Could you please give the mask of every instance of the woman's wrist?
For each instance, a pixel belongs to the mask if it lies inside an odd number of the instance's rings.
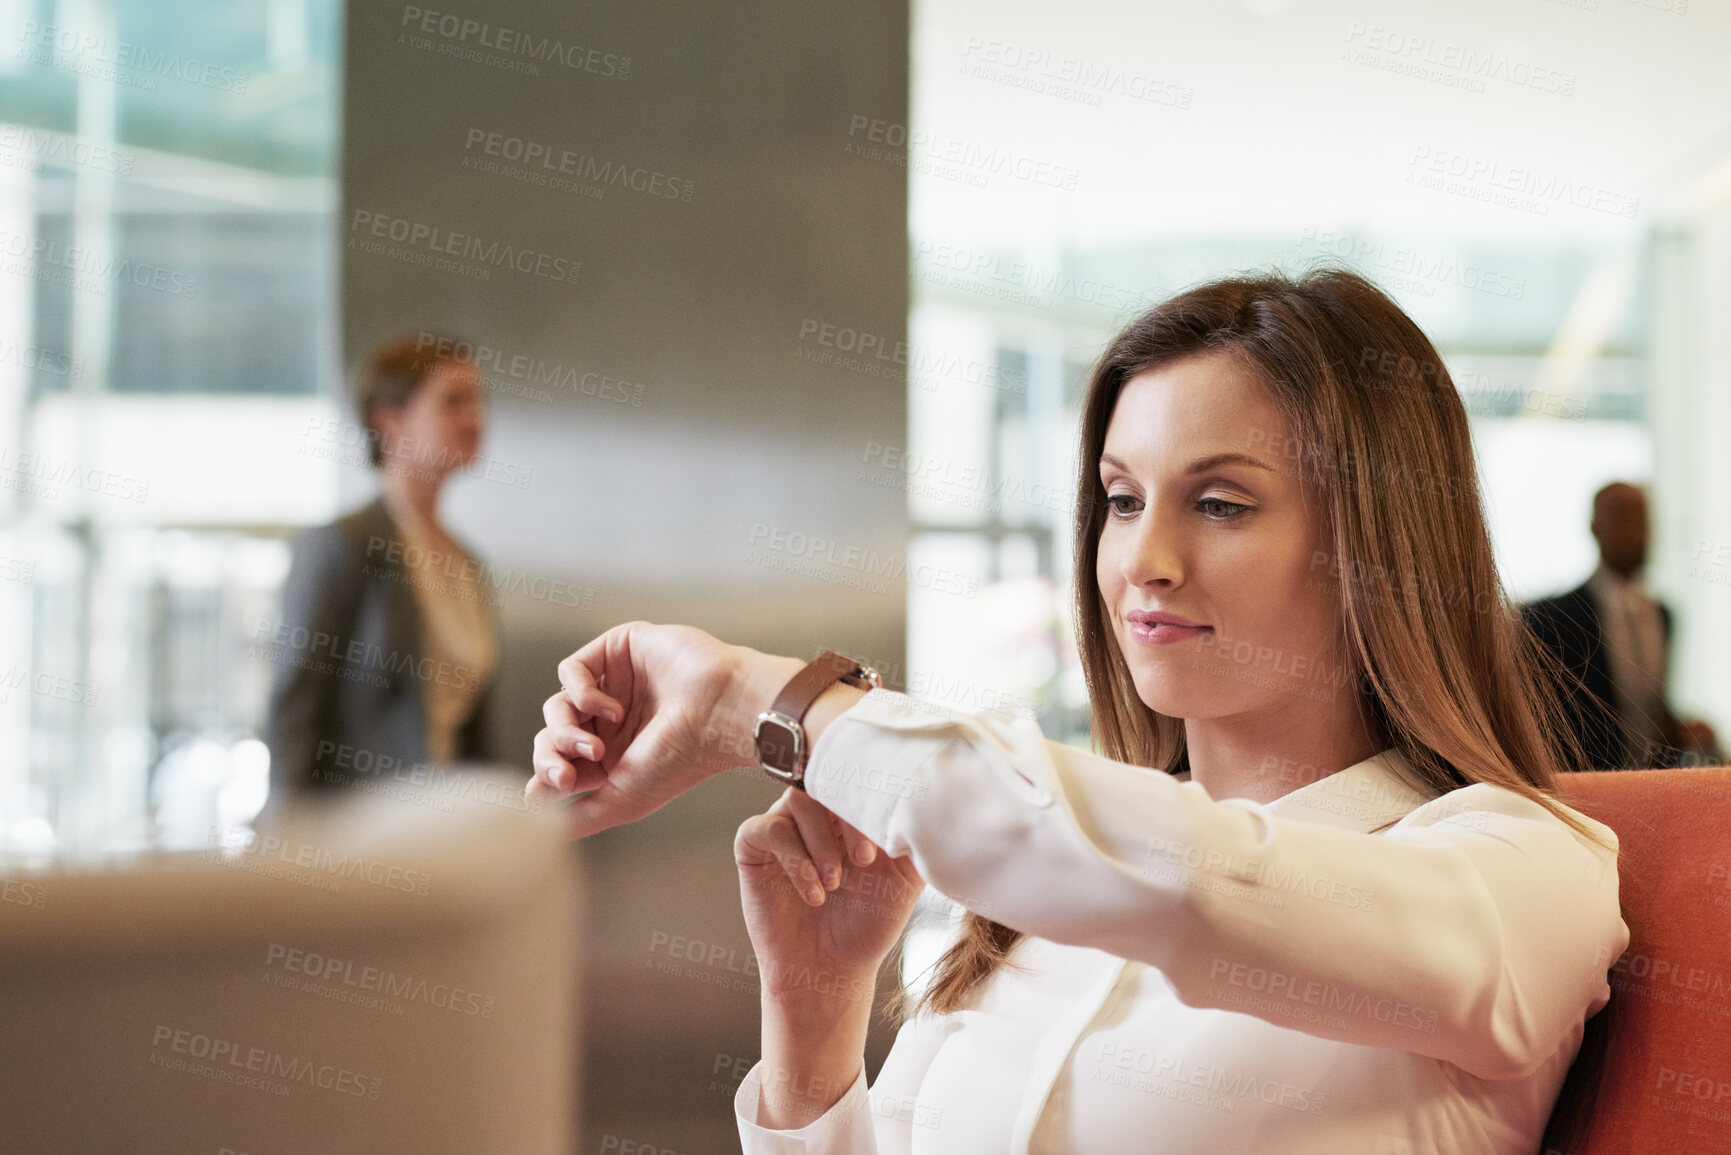
[[[770,994],[766,986],[762,1001],[763,1051],[757,1123],[770,1129],[787,1130],[806,1127],[832,1109],[858,1077],[862,1067],[876,976],[867,978],[862,995],[847,998],[808,989]]]
[[[755,760],[755,732],[758,715],[770,709],[782,690],[808,663],[802,659],[764,653],[746,646],[734,646],[734,663],[729,688],[724,699],[731,747]],[[826,726],[865,695],[867,691],[838,680],[813,702],[803,721],[807,751],[813,748]]]
[[[737,647],[739,660],[736,673],[736,701],[740,714],[740,721],[749,729],[753,727],[758,714],[769,709],[786,683],[804,667],[805,663],[798,658],[769,654],[744,646]]]
[[[753,749],[757,715],[770,709],[781,690],[805,664],[796,658],[763,653],[750,647],[738,646],[732,682],[727,700],[729,705],[729,728],[743,749]]]

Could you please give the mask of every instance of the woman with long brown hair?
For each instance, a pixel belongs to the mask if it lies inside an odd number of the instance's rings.
[[[731,646],[686,627],[618,626],[565,660],[536,745],[534,791],[586,794],[571,807],[577,834],[639,818],[687,786],[737,761],[741,742],[793,789],[740,829],[735,845],[746,918],[763,975],[764,1055],[735,1099],[747,1152],[1463,1152],[1536,1151],[1572,1065],[1609,993],[1606,971],[1628,943],[1618,904],[1615,835],[1556,800],[1555,774],[1576,765],[1538,650],[1504,596],[1493,564],[1463,405],[1434,347],[1390,299],[1353,273],[1225,279],[1175,296],[1130,324],[1101,355],[1084,404],[1075,548],[1078,633],[1100,755],[1046,741],[1027,719],[941,710],[859,684],[865,672],[832,655],[811,664]],[[877,971],[901,932],[924,879],[968,911],[869,1093],[861,1061]]]

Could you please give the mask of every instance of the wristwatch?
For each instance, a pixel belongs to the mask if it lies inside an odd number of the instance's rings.
[[[881,677],[875,669],[830,651],[825,651],[793,677],[781,690],[770,709],[758,715],[754,735],[757,758],[762,768],[775,778],[804,791],[804,775],[809,751],[802,722],[811,705],[838,680],[864,689],[881,688]]]

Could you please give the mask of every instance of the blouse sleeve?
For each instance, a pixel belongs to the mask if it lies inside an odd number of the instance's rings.
[[[910,1155],[914,1125],[929,1125],[930,1110],[918,1101],[918,1089],[945,1035],[942,1019],[924,1015],[904,1022],[876,1080],[868,1092],[863,1070],[845,1094],[820,1118],[798,1130],[773,1130],[757,1125],[757,1109],[762,1094],[761,1063],[755,1065],[742,1081],[734,1099],[743,1155]]]
[[[1618,904],[1615,835],[1585,818],[1612,850],[1585,840],[1536,803],[1490,784],[1472,784],[1412,811],[1386,832],[1374,835],[1276,815],[1251,802],[1211,800],[1201,786],[1045,740],[1034,721],[1005,714],[964,715],[876,689],[829,725],[812,751],[806,782],[809,793],[891,854],[910,857],[927,882],[968,908],[1033,936],[1101,950],[1158,967],[1188,1005],[1242,1012],[1320,1037],[1429,1055],[1487,1080],[1523,1079],[1543,1065],[1581,1022],[1609,999],[1607,971],[1629,941]]]

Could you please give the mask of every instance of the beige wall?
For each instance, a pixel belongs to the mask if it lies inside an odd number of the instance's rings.
[[[814,363],[813,321],[874,335],[890,350],[904,338],[906,310],[906,169],[846,152],[855,116],[907,123],[906,6],[765,3],[587,6],[508,0],[463,11],[487,31],[450,22],[429,31],[402,5],[351,5],[347,32],[342,295],[346,362],[391,332],[445,328],[497,351],[488,451],[496,480],[462,479],[446,499],[450,522],[498,568],[565,584],[503,599],[509,665],[503,676],[501,737],[522,764],[558,659],[610,624],[638,617],[691,621],[739,642],[805,655],[827,645],[900,665],[905,594],[899,581],[873,593],[748,562],[754,538],[781,530],[835,542],[834,558],[873,554],[892,566],[905,548],[904,495],[855,480],[868,443],[904,444],[905,388],[891,375]],[[654,971],[656,932],[747,950],[731,859],[731,831],[775,795],[765,782],[735,772],[634,828],[608,833],[585,848],[592,869],[587,1150],[612,1133],[687,1153],[732,1148],[728,1097],[711,1086],[718,1055],[756,1056],[756,996]],[[395,258],[369,222],[389,218],[426,229],[529,250],[549,274],[580,260],[576,283],[489,265],[486,279]],[[486,151],[487,133],[545,147],[555,166],[526,181],[474,166],[511,161]],[[641,192],[607,182],[599,199],[556,186],[609,163],[662,178]],[[543,38],[565,45],[570,64],[534,53]],[[432,244],[412,238],[396,248],[430,260]],[[825,567],[829,579],[859,576],[845,561]],[[510,394],[522,387],[550,390],[551,399]]]

